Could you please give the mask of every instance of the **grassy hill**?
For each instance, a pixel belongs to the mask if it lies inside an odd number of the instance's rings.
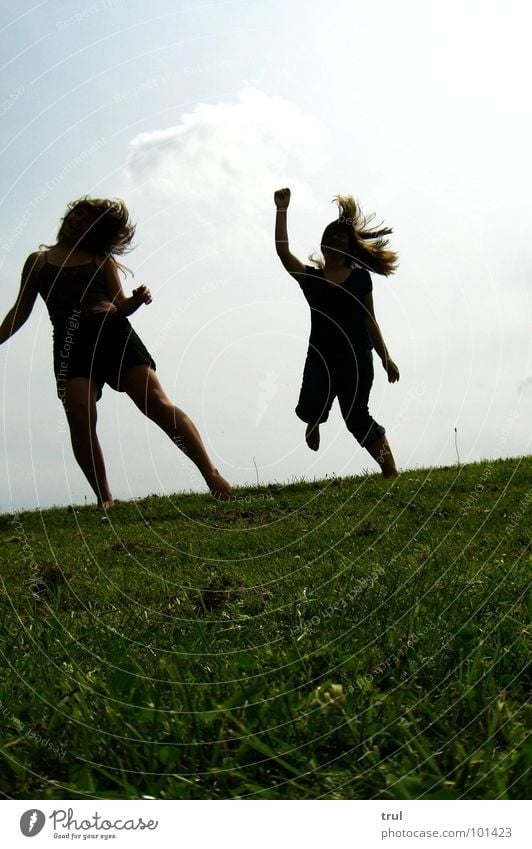
[[[158,496],[120,504],[106,516],[88,508],[57,509],[0,516],[1,585],[0,682],[0,792],[11,798],[360,798],[527,798],[526,767],[531,760],[526,738],[528,590],[531,558],[532,457],[440,469],[415,470],[391,482],[370,476],[240,490],[229,503],[217,503],[207,495]]]

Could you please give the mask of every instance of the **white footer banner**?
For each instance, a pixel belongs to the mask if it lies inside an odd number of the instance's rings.
[[[372,849],[376,847],[406,847],[413,849],[453,847],[484,847],[504,849],[528,849],[532,844],[527,816],[531,808],[526,801],[487,800],[477,801],[345,801],[323,800],[312,801],[224,800],[202,801],[162,801],[140,799],[135,801],[109,800],[75,800],[67,801],[7,800],[0,803],[1,843],[7,848],[25,846],[34,848],[75,844],[123,848],[132,847],[191,847],[195,849],[340,849]]]

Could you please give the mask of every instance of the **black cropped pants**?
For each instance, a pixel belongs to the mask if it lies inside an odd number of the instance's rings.
[[[373,359],[371,349],[351,350],[346,357],[324,357],[315,347],[309,347],[304,368],[302,384],[298,403],[295,412],[300,419],[309,424],[319,424],[327,421],[333,401],[337,397],[346,426],[361,446],[369,445],[385,434],[385,428],[373,419],[368,410],[369,397],[374,378]]]

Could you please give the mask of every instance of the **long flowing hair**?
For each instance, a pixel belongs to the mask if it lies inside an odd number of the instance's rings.
[[[94,220],[86,234],[77,242],[76,246],[96,256],[101,260],[108,259],[114,262],[119,269],[124,272],[130,270],[117,260],[115,256],[122,256],[132,250],[131,243],[135,234],[136,225],[131,222],[129,212],[124,201],[120,199],[101,199],[84,196],[68,203],[66,213],[61,220],[57,236],[58,242],[61,238],[64,221],[73,210],[80,207],[89,210],[94,213]]]
[[[321,242],[322,253],[327,244],[327,237],[334,231],[340,230],[347,233],[349,237],[349,247],[346,257],[346,265],[359,266],[375,273],[387,276],[394,273],[398,265],[398,253],[387,248],[389,241],[387,237],[393,233],[392,228],[386,227],[381,224],[377,229],[369,226],[375,217],[375,213],[366,216],[353,196],[336,195],[332,200],[338,204],[338,218],[327,226],[323,234]],[[325,265],[323,259],[312,254],[309,259],[321,268]]]

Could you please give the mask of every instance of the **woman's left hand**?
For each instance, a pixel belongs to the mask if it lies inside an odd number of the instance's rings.
[[[133,295],[139,303],[145,304],[149,304],[152,302],[152,298],[150,290],[144,285],[142,285],[137,288],[133,290]]]
[[[391,383],[395,382],[399,380],[400,376],[399,370],[396,364],[390,359],[389,359],[383,364],[388,376],[388,381]]]

